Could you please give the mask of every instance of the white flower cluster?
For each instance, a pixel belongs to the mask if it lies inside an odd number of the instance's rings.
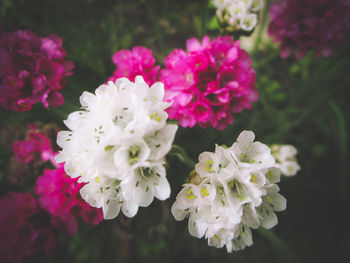
[[[79,182],[87,183],[80,191],[81,196],[91,205],[103,209],[104,219],[111,219],[117,216],[121,209],[126,216],[133,217],[137,212],[139,206],[145,207],[149,205],[155,197],[161,200],[167,199],[170,194],[170,187],[166,178],[165,163],[165,156],[170,149],[177,129],[177,125],[167,125],[166,121],[168,116],[165,110],[170,104],[163,102],[164,90],[163,84],[159,82],[150,87],[146,84],[141,76],[137,76],[134,83],[125,78],[118,79],[115,83],[111,82],[96,89],[95,94],[84,92],[80,98],[82,110],[71,113],[65,123],[71,131],[62,131],[58,133],[57,144],[63,149],[56,157],[56,162],[65,162],[65,172],[73,178],[79,177]]]
[[[229,148],[216,145],[215,153],[205,152],[199,155],[199,162],[190,176],[190,180],[179,193],[175,202],[172,207],[172,213],[177,221],[183,220],[187,215],[189,218],[188,227],[190,234],[198,238],[205,236],[210,246],[221,247],[226,246],[227,251],[240,250],[253,244],[251,228],[255,229],[260,226],[267,229],[276,225],[278,221],[274,211],[283,211],[286,207],[286,199],[278,193],[280,188],[276,184],[280,179],[280,173],[270,149],[267,145],[254,141],[255,135],[250,131],[243,131],[239,136],[236,142]]]
[[[272,155],[273,155],[276,161],[276,165],[275,166],[281,173],[282,174],[286,176],[291,176],[296,175],[296,174],[300,169],[300,167],[297,162],[296,157],[297,151],[295,147],[291,145],[272,145],[271,148]]]
[[[265,1],[261,0],[213,0],[213,4],[217,7],[217,16],[220,23],[227,26],[226,30],[233,31],[241,30],[248,31],[252,31],[255,27],[257,23],[258,18],[257,13],[262,7]]]

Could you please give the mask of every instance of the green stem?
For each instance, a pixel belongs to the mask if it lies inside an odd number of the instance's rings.
[[[171,152],[170,150],[169,154],[176,156],[178,159],[189,167],[194,169],[195,163],[188,155],[184,149],[180,146],[173,144],[172,147]]]
[[[263,14],[260,25],[258,29],[257,37],[254,44],[253,51],[252,53],[255,54],[261,41],[262,35],[264,31],[265,30],[266,30],[267,23],[269,15],[269,9],[271,1],[272,0],[268,0],[267,2],[266,0],[265,6],[263,12]]]
[[[266,230],[260,227],[258,230],[261,235],[269,241],[272,245],[276,252],[276,253],[280,259],[280,262],[289,263],[294,263],[298,262],[298,260],[294,252],[288,244],[271,230]]]

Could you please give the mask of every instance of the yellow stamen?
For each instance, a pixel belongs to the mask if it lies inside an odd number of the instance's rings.
[[[208,190],[204,187],[202,187],[201,190],[201,194],[204,196],[208,196],[209,194]]]
[[[196,198],[196,197],[193,193],[191,189],[189,189],[186,194],[187,198],[191,200],[192,199]]]

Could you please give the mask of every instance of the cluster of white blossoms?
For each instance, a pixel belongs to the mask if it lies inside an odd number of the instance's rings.
[[[110,81],[107,85],[102,85],[96,89],[95,94],[84,92],[80,98],[82,110],[71,113],[64,123],[72,131],[62,131],[58,133],[57,143],[63,150],[56,156],[56,162],[65,162],[65,170],[68,175],[74,178],[79,177],[79,182],[87,183],[80,191],[81,197],[94,207],[103,208],[104,219],[111,219],[117,216],[121,210],[127,217],[133,217],[137,213],[139,206],[144,207],[149,206],[155,197],[161,200],[167,199],[170,194],[170,187],[166,177],[165,165],[165,156],[171,148],[178,125],[165,124],[168,116],[165,110],[170,104],[163,102],[164,90],[163,84],[159,82],[154,84],[150,87],[146,84],[141,76],[137,76],[134,83],[125,78],[120,78],[114,83]]]
[[[178,222],[188,216],[188,227],[190,234],[198,238],[205,236],[210,246],[221,247],[226,246],[227,251],[240,250],[253,244],[251,228],[255,229],[260,226],[264,228],[269,229],[278,223],[275,211],[283,211],[286,207],[286,199],[278,193],[280,188],[276,184],[280,179],[281,170],[284,173],[284,165],[280,166],[273,156],[269,147],[261,142],[254,142],[255,134],[250,131],[242,131],[237,140],[230,148],[216,145],[215,153],[205,152],[199,155],[199,160],[190,176],[189,183],[184,185],[172,207],[172,213]],[[291,155],[280,153],[281,164]]]
[[[257,24],[258,18],[257,14],[264,4],[264,0],[213,0],[213,3],[217,9],[217,16],[220,24],[225,26],[227,31],[235,31],[239,30],[248,31],[252,31]]]
[[[296,174],[300,169],[300,167],[297,162],[296,157],[297,151],[295,147],[291,145],[278,145],[276,144],[271,146],[272,155],[273,155],[276,161],[276,165],[275,166],[281,173],[282,174],[286,176],[291,176],[296,175]]]

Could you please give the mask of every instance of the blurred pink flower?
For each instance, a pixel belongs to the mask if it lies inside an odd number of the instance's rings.
[[[48,219],[48,215],[42,210],[40,208],[37,202],[30,193],[21,193],[11,192],[9,196],[6,196],[0,199],[0,227],[1,231],[0,240],[0,246],[1,262],[7,263],[8,262],[27,262],[33,259],[37,253],[47,252],[54,247],[56,243],[56,239],[50,226]]]
[[[15,160],[20,163],[27,163],[35,161],[42,159],[42,161],[46,161],[50,160],[54,164],[54,154],[51,142],[48,138],[45,132],[40,132],[36,126],[32,124],[29,125],[29,130],[27,133],[27,140],[18,140],[13,143],[13,149],[15,156]]]
[[[39,197],[39,202],[42,208],[46,210],[52,217],[51,223],[58,228],[63,228],[65,232],[71,235],[75,234],[78,228],[78,223],[77,218],[80,217],[86,222],[93,225],[99,224],[103,219],[102,210],[92,207],[81,198],[79,192],[84,184],[77,182],[77,178],[72,178],[66,175],[63,164],[56,164],[57,166],[55,170],[45,169],[42,175],[36,180],[35,192]]]
[[[113,63],[115,64],[117,68],[113,74],[113,77],[109,78],[109,80],[114,81],[119,78],[123,77],[127,77],[130,81],[134,81],[134,80],[137,75],[141,75],[144,79],[147,84],[152,85],[157,79],[157,75],[159,71],[160,66],[154,66],[155,60],[150,49],[143,47],[135,47],[131,50],[121,50],[115,53],[112,58]]]
[[[46,108],[50,106],[58,106],[64,103],[64,98],[59,92],[66,84],[65,77],[72,75],[72,71],[74,67],[73,63],[64,59],[66,54],[65,50],[62,47],[62,39],[55,35],[51,35],[46,38],[41,38],[29,31],[23,30],[13,32],[0,34],[0,105],[9,110],[22,111],[26,111],[31,109],[32,105],[41,101]]]
[[[226,126],[233,123],[233,114],[252,107],[250,103],[258,100],[258,93],[255,86],[255,72],[252,66],[252,62],[247,52],[241,49],[239,41],[233,41],[231,37],[227,36],[219,37],[211,41],[206,35],[201,42],[194,38],[187,40],[187,52],[181,49],[173,50],[165,60],[166,68],[161,71],[160,78],[165,86],[165,100],[170,102],[173,101],[171,106],[168,110],[169,118],[178,120],[180,125],[187,127],[193,127],[197,122],[202,128],[210,126],[221,130],[226,128]]]
[[[281,3],[277,2],[271,4],[270,11],[270,17],[271,21],[268,28],[269,35],[274,38],[274,42],[280,43],[280,56],[287,59],[293,52],[297,59],[301,59],[310,50],[314,49],[316,56],[322,56],[326,57],[330,56],[334,53],[334,49],[341,44],[350,28],[350,5],[349,1],[343,0],[283,0]]]

